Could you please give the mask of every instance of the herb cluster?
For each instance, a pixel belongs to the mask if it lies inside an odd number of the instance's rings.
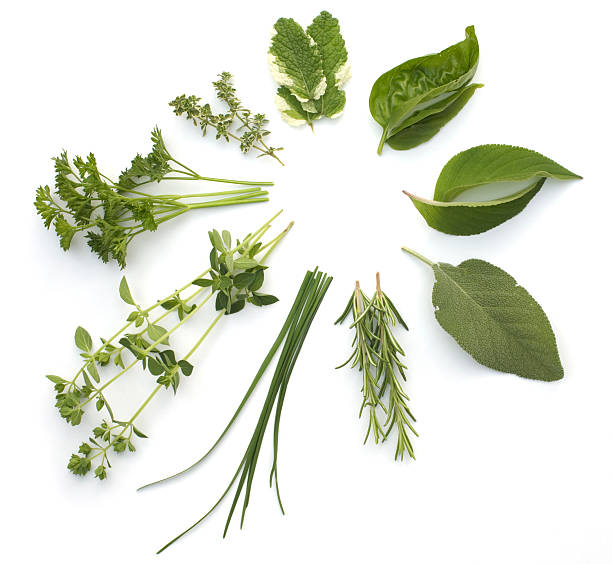
[[[92,430],[92,434],[71,457],[68,466],[71,472],[82,475],[94,468],[95,476],[104,480],[110,467],[109,454],[135,450],[133,437],[145,437],[144,433],[135,427],[135,421],[153,398],[163,389],[171,388],[175,394],[183,376],[191,376],[193,369],[190,359],[222,317],[239,312],[247,302],[260,307],[277,302],[276,297],[258,292],[264,281],[265,259],[285,235],[292,225],[264,245],[260,239],[271,226],[268,222],[256,232],[234,243],[228,231],[221,235],[215,229],[208,234],[214,246],[210,254],[210,266],[194,280],[148,308],[143,308],[135,301],[124,276],[121,282],[119,292],[121,299],[133,308],[122,327],[110,339],[101,339],[101,345],[96,348],[89,333],[81,327],[76,330],[75,343],[83,360],[82,365],[72,378],[67,379],[54,375],[46,376],[54,385],[56,393],[56,405],[61,416],[72,425],[79,425],[88,406],[95,406],[95,410],[105,414],[104,420]],[[108,387],[138,364],[153,377],[155,384],[151,393],[127,420],[117,418],[106,395]],[[170,336],[209,302],[215,304],[216,316],[189,351],[181,357],[170,345]],[[178,317],[169,330],[160,323],[174,313]],[[101,367],[117,367],[113,375],[103,379]]]
[[[296,21],[290,18],[280,18],[275,24],[268,59],[271,72],[275,80],[279,85],[275,101],[283,119],[293,126],[308,124],[312,129],[313,121],[323,117],[336,118],[340,116],[344,109],[346,98],[343,87],[350,77],[351,73],[347,52],[338,21],[328,12],[322,11],[305,31]]]
[[[258,187],[243,188],[235,190],[180,195],[174,194],[152,195],[142,191],[146,185],[172,180],[183,180],[210,181],[251,186],[273,185],[271,182],[255,182],[204,177],[175,159],[167,149],[160,130],[156,126],[151,135],[153,146],[151,151],[147,156],[136,155],[127,169],[122,172],[117,181],[113,181],[99,170],[95,156],[91,153],[84,159],[77,155],[71,163],[65,151],[55,158],[55,187],[53,194],[49,186],[41,186],[36,190],[35,206],[47,229],[53,225],[62,249],[66,251],[70,248],[74,235],[84,231],[90,249],[105,263],[114,259],[122,269],[126,266],[127,247],[136,236],[146,231],[154,231],[163,223],[194,209],[262,202],[268,201],[268,192]]]
[[[283,327],[265,358],[240,404],[230,421],[215,443],[202,457],[189,467],[173,475],[144,486],[140,489],[169,480],[185,473],[201,463],[217,446],[235,421],[280,347],[283,345],[269,389],[259,418],[248,446],[232,479],[220,498],[205,515],[161,548],[158,553],[163,551],[204,520],[220,504],[238,479],[238,485],[226,523],[223,536],[225,536],[244,487],[245,491],[241,516],[241,528],[244,522],[245,514],[249,503],[254,474],[266,429],[275,406],[273,449],[273,460],[270,475],[270,487],[274,484],[281,511],[284,513],[278,485],[278,451],[280,422],[282,410],[290,377],[310,327],[332,281],[331,277],[315,269],[307,272]]]
[[[259,156],[269,156],[284,164],[275,153],[283,148],[266,145],[264,138],[271,133],[265,127],[268,121],[263,113],[254,113],[243,106],[241,101],[236,95],[232,75],[228,72],[222,72],[219,76],[219,80],[212,82],[218,99],[228,106],[228,112],[215,114],[209,103],[200,104],[201,99],[193,95],[180,95],[168,104],[174,108],[174,113],[179,116],[183,115],[201,128],[202,134],[206,135],[208,128],[213,128],[216,132],[216,139],[224,139],[228,142],[232,139],[238,142],[242,153],[247,153],[254,149],[260,152]]]
[[[376,275],[376,291],[372,297],[368,298],[357,281],[356,287],[344,311],[335,323],[341,323],[352,313],[353,322],[351,326],[355,332],[352,355],[339,368],[351,363],[351,368],[357,367],[362,374],[362,388],[363,398],[359,416],[367,409],[369,417],[368,429],[364,441],[366,442],[371,433],[376,443],[387,440],[393,428],[397,430],[397,439],[395,459],[403,459],[405,451],[413,459],[414,452],[410,437],[411,433],[417,435],[412,423],[416,421],[407,405],[409,398],[403,390],[400,379],[406,380],[405,367],[400,358],[405,353],[391,330],[397,322],[407,330],[407,325],[387,295],[381,290],[379,273]],[[381,422],[379,417],[382,412],[386,418]],[[388,391],[388,398],[385,406],[385,395]]]

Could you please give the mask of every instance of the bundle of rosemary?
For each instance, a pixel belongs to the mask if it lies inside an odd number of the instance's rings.
[[[151,135],[153,146],[148,156],[135,155],[129,168],[122,172],[116,182],[99,171],[95,157],[91,152],[86,159],[76,156],[71,163],[65,151],[55,158],[55,189],[53,193],[48,185],[39,187],[36,192],[35,206],[47,229],[53,224],[63,250],[68,251],[75,233],[84,232],[91,250],[105,263],[113,258],[123,269],[126,264],[127,247],[136,236],[146,231],[154,231],[163,223],[194,209],[263,202],[268,201],[268,193],[259,186],[271,186],[273,182],[260,182],[224,179],[202,176],[173,157],[167,149],[160,130],[156,126]],[[170,180],[189,180],[218,182],[246,186],[239,189],[182,195],[174,194],[152,195],[142,191],[144,186]]]
[[[225,537],[243,488],[245,489],[241,518],[241,528],[248,505],[256,467],[265,432],[275,404],[276,408],[274,421],[273,452],[273,460],[270,476],[270,488],[274,482],[280,509],[284,513],[278,486],[278,445],[281,414],[289,380],[307,334],[320,305],[332,281],[332,277],[316,270],[307,272],[283,327],[265,358],[240,404],[226,427],[212,447],[198,460],[187,468],[166,478],[148,484],[140,489],[172,479],[187,472],[205,460],[220,442],[235,421],[280,347],[284,343],[261,413],[250,441],[237,469],[229,484],[219,499],[205,515],[161,548],[158,553],[163,551],[204,520],[223,500],[238,479],[238,484],[226,523],[223,535]]]
[[[342,323],[351,312],[354,321],[350,327],[354,329],[353,352],[347,361],[336,368],[341,368],[352,361],[351,368],[358,367],[363,379],[362,387],[363,399],[359,414],[360,418],[364,409],[368,408],[369,422],[364,444],[372,432],[375,443],[386,441],[393,428],[397,428],[397,441],[395,457],[403,460],[404,452],[414,459],[414,451],[410,439],[410,432],[418,436],[412,424],[416,421],[406,403],[410,399],[403,390],[398,375],[406,381],[405,366],[398,356],[404,356],[404,352],[392,332],[392,327],[398,322],[407,330],[409,329],[389,297],[381,290],[379,273],[376,273],[376,291],[372,297],[368,298],[361,289],[358,280],[354,291],[344,311],[335,324]],[[387,418],[381,423],[378,416],[381,410]],[[384,398],[388,389],[387,406]]]
[[[172,388],[175,394],[183,376],[188,376],[194,371],[190,359],[213,329],[223,317],[239,312],[248,303],[259,307],[277,302],[277,297],[259,292],[264,281],[265,263],[268,256],[288,231],[292,224],[265,244],[260,241],[280,212],[255,232],[246,236],[242,241],[233,241],[229,232],[212,230],[209,234],[213,247],[210,253],[210,265],[194,279],[166,297],[147,308],[140,307],[133,298],[125,277],[121,281],[119,292],[122,300],[134,308],[128,316],[125,324],[108,339],[101,339],[102,346],[95,348],[90,334],[80,326],[75,332],[75,342],[84,360],[74,376],[68,379],[53,375],[46,376],[56,387],[56,406],[64,419],[73,425],[80,425],[86,407],[94,404],[97,411],[106,411],[106,416],[69,460],[68,469],[76,475],[86,475],[93,467],[96,478],[105,479],[110,465],[109,455],[113,452],[134,451],[133,437],[146,438],[145,434],[135,426],[136,420],[154,397],[163,389]],[[155,383],[151,392],[128,419],[117,418],[106,396],[107,388],[138,364],[152,375]],[[189,351],[181,357],[170,346],[169,337],[208,303],[213,303],[217,314]],[[118,371],[103,381],[100,368],[114,364]],[[176,313],[177,321],[168,329],[159,323]],[[133,326],[133,332],[127,332]]]

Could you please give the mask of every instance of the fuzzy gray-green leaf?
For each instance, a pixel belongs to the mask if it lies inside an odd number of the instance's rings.
[[[433,288],[432,303],[436,309],[435,316],[442,327],[478,362],[493,369],[514,374],[531,379],[552,381],[563,378],[563,369],[559,357],[555,336],[547,316],[534,298],[507,273],[500,268],[480,259],[469,259],[456,266],[445,263],[437,263],[432,265],[436,280]]]

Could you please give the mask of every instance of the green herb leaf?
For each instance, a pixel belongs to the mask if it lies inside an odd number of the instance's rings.
[[[248,257],[242,257],[234,260],[234,264],[235,268],[240,269],[249,269],[257,267],[260,264],[256,260]]]
[[[197,279],[192,282],[193,285],[196,285],[202,287],[208,287],[213,285],[213,281],[209,279]]]
[[[478,42],[472,25],[466,28],[466,39],[450,47],[439,53],[408,60],[380,76],[374,84],[370,95],[369,104],[372,117],[384,128],[378,149],[380,155],[385,142],[405,128],[418,122],[411,119],[420,114],[424,119],[427,115],[427,108],[437,109],[437,113],[447,111],[446,117],[435,124],[438,130],[461,109],[456,107],[454,113],[443,104],[444,99],[454,96],[473,79],[478,64],[479,52]],[[422,135],[422,142],[430,138],[435,132],[431,122],[427,128],[429,133]],[[413,147],[416,140],[416,135],[411,141]],[[464,104],[468,99],[462,99]]]
[[[157,325],[149,324],[147,327],[147,333],[149,337],[153,341],[158,341],[158,339],[162,339],[160,343],[167,345],[169,342],[167,334],[167,330],[161,326]]]
[[[323,115],[330,118],[338,117],[344,109],[346,97],[344,91],[340,89],[350,77],[350,66],[344,40],[340,32],[339,21],[328,12],[322,11],[307,29],[307,33],[315,42],[321,55],[323,72],[326,79],[326,89],[324,93],[315,103],[317,113],[316,118]]]
[[[274,78],[279,85],[288,87],[292,93],[302,104],[311,103],[322,96],[326,88],[326,83],[320,51],[315,42],[307,35],[299,24],[292,19],[286,18],[280,18],[275,24],[268,59],[271,72]],[[311,111],[316,111],[313,106]]]
[[[477,89],[481,88],[483,84],[469,84],[441,102],[417,113],[418,117],[409,118],[406,126],[397,133],[388,138],[387,142],[390,147],[396,150],[409,150],[429,140],[439,132],[441,128],[454,118],[467,103]]]
[[[442,327],[478,362],[493,369],[536,380],[553,381],[563,378],[563,370],[559,357],[555,336],[547,316],[534,298],[507,273],[498,267],[480,259],[469,259],[456,266],[445,263],[433,263],[410,249],[403,249],[427,263],[433,270],[435,277],[432,298],[436,318]]]
[[[82,327],[78,326],[75,332],[75,338],[74,336],[76,346],[81,350],[85,352],[90,352],[92,347],[92,339],[88,332]]]
[[[233,281],[234,286],[239,289],[247,288],[255,281],[256,277],[256,273],[244,272],[234,276]],[[258,272],[263,272],[262,270]]]
[[[193,370],[193,365],[191,365],[188,361],[184,360],[179,360],[178,363],[179,368],[180,368],[182,373],[186,376],[190,376],[192,374]]]
[[[123,276],[120,282],[119,291],[120,296],[123,301],[131,305],[136,305],[133,299],[125,276]]]
[[[553,178],[563,180],[582,178],[552,160],[532,150],[506,145],[481,145],[462,152],[456,155],[444,166],[437,181],[433,200],[426,200],[407,193],[415,206],[431,227],[445,233],[457,235],[469,235],[483,232],[497,226],[518,214],[539,191],[546,178]],[[528,187],[520,190],[510,196],[482,202],[452,202],[456,197],[472,188],[502,182],[517,182],[533,180]]]

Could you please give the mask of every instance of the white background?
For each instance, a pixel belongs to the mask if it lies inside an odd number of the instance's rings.
[[[612,559],[612,455],[609,262],[610,63],[609,20],[600,2],[329,2],[325,3],[251,2],[19,2],[4,6],[0,34],[3,67],[2,110],[3,382],[2,557],[5,562],[236,562],[245,558],[272,563],[397,561],[474,564],[609,563]],[[186,282],[207,265],[209,227],[244,234],[284,207],[278,227],[293,219],[296,227],[272,257],[266,288],[282,300],[274,306],[225,319],[194,359],[197,368],[175,396],[160,393],[137,423],[151,438],[137,442],[138,452],[117,457],[106,483],[70,475],[66,461],[98,419],[88,417],[79,428],[70,427],[57,415],[47,373],[70,376],[79,364],[72,333],[80,323],[97,338],[114,332],[129,311],[116,294],[121,274],[116,265],[100,263],[77,237],[69,253],[63,253],[53,232],[46,232],[32,205],[36,186],[53,182],[52,157],[65,147],[72,155],[93,151],[106,174],[116,175],[136,153],[149,151],[149,130],[158,123],[172,152],[205,175],[275,180],[270,203],[192,213],[132,243],[126,273],[136,299],[147,305]],[[478,366],[436,323],[431,304],[432,273],[399,247],[409,245],[432,259],[454,263],[475,256],[508,270],[542,304],[555,330],[566,376],[562,381],[542,384]],[[272,450],[269,435],[264,444],[243,531],[235,519],[227,539],[220,539],[229,502],[169,551],[155,558],[155,550],[208,509],[224,488],[243,453],[269,382],[269,373],[230,437],[210,461],[184,480],[138,494],[135,487],[187,465],[210,444],[224,426],[280,328],[305,270],[318,265],[335,277],[293,373],[282,419],[279,471],[286,516],[281,515],[267,479]],[[581,182],[548,182],[522,214],[490,232],[464,239],[429,230],[401,189],[430,197],[440,169],[453,154],[480,143],[508,143],[535,149],[585,177]],[[360,376],[356,371],[333,369],[351,352],[349,326],[333,327],[358,277],[369,293],[379,269],[385,287],[412,329],[398,335],[407,352],[408,392],[417,421],[416,461],[393,462],[394,444],[361,446],[367,422],[358,419]],[[380,130],[367,111],[370,86],[381,73],[409,58],[438,51],[462,39],[466,25],[475,24],[482,56],[475,80],[486,85],[435,139],[409,152],[376,151]],[[322,8],[339,17],[353,67],[345,113],[338,121],[316,122],[314,136],[307,128],[293,129],[282,122],[272,101],[275,87],[267,68],[268,33],[278,16],[292,17],[306,26]],[[271,144],[284,146],[285,168],[270,160],[240,155],[237,147],[201,137],[197,129],[171,112],[167,102],[182,92],[213,98],[211,82],[224,69],[232,72],[245,105],[270,116]],[[127,418],[150,388],[151,378],[136,371],[126,377],[115,399]],[[196,317],[175,342],[184,351],[204,326]]]

